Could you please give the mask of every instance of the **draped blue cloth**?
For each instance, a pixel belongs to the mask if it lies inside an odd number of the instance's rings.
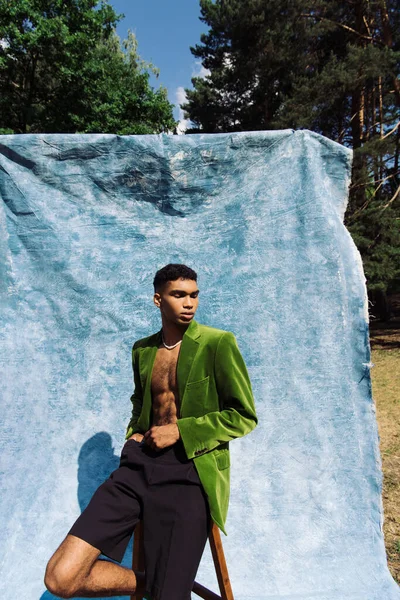
[[[367,296],[361,258],[342,220],[347,204],[352,155],[349,149],[308,131],[283,130],[177,136],[167,135],[1,135],[0,161],[1,401],[1,521],[2,565],[0,595],[3,600],[52,598],[42,582],[46,563],[101,482],[116,468],[131,410],[132,377],[131,348],[135,340],[160,330],[160,315],[152,300],[154,272],[169,262],[185,263],[197,271],[200,294],[196,321],[234,332],[251,378],[260,423],[251,434],[231,442],[231,500],[223,545],[236,600],[400,600],[400,589],[388,571],[382,529],[382,475],[374,401],[371,392]],[[218,592],[211,552],[207,544],[196,580]],[[122,564],[131,564],[131,544]]]

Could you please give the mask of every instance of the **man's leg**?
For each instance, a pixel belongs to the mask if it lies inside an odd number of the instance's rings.
[[[143,584],[143,578],[137,578],[134,571],[105,560],[98,560],[101,551],[78,537],[68,534],[64,540],[48,562],[44,581],[47,589],[53,594],[62,598],[85,597],[104,597],[122,595],[130,595],[135,593],[137,587],[141,592]]]
[[[150,479],[143,516],[144,538],[144,550],[146,566],[146,590],[150,593],[153,600],[190,600],[192,587],[211,527],[211,517],[207,498],[192,460],[181,463],[180,458],[182,452],[177,445],[157,459],[149,474]]]
[[[77,597],[100,597],[133,594],[137,586],[140,591],[142,580],[132,570],[98,558],[101,553],[115,561],[121,562],[132,534],[141,516],[141,506],[146,484],[139,461],[135,459],[137,442],[128,440],[122,449],[120,467],[111,473],[110,477],[97,488],[88,505],[72,526],[64,540],[48,562],[44,581],[48,590],[54,594],[66,598]]]

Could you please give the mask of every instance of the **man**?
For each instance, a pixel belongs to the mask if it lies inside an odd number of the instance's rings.
[[[228,509],[230,473],[229,441],[247,434],[258,424],[250,380],[233,333],[199,324],[194,319],[198,304],[197,274],[186,265],[169,264],[157,272],[154,279],[154,303],[161,311],[162,327],[159,332],[139,340],[133,345],[132,358],[135,389],[132,398],[132,415],[126,431],[126,442],[121,453],[120,465],[96,491],[87,507],[82,513],[48,563],[45,576],[46,587],[52,593],[65,598],[78,596],[95,597],[144,593],[153,600],[188,600],[210,529],[212,519],[227,536],[224,527]],[[138,519],[143,519],[144,534],[145,580],[132,570],[97,557],[102,554],[120,563]]]

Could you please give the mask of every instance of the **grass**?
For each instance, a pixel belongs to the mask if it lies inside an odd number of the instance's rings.
[[[376,407],[383,475],[383,487],[382,494],[383,498],[384,518],[383,530],[389,570],[396,582],[400,584],[400,319],[395,319],[393,323],[391,320],[386,328],[382,324],[370,323],[371,359],[374,365],[371,370],[372,392]]]

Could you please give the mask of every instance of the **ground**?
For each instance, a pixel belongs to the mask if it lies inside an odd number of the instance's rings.
[[[371,359],[374,366],[371,369],[372,391],[376,407],[383,474],[383,494],[384,520],[383,529],[389,569],[394,579],[400,584],[400,316],[396,316],[386,324],[371,320],[370,325]]]

